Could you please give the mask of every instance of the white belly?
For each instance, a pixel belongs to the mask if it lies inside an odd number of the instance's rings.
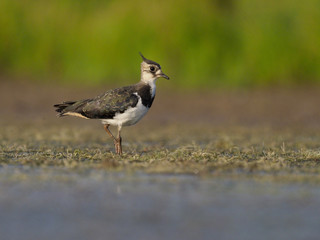
[[[117,113],[114,117],[113,119],[102,119],[102,123],[105,124],[109,124],[115,126],[128,126],[136,124],[148,111],[150,109],[146,107],[142,104],[141,98],[139,98],[139,100],[136,106],[137,107],[131,108],[133,107],[128,108],[124,113]]]

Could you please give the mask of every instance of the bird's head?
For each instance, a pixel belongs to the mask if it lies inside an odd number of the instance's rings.
[[[159,64],[151,60],[147,59],[140,53],[141,57],[142,57],[143,61],[141,64],[141,81],[148,83],[151,81],[153,82],[154,81],[157,79],[162,77],[167,79],[168,81],[169,79],[169,77],[165,74],[162,72],[161,67]]]

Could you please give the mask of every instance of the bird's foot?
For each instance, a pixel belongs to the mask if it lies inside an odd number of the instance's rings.
[[[122,155],[122,140],[121,136],[118,140],[119,144],[118,145],[119,150],[118,148],[118,154],[121,155]]]
[[[119,138],[114,139],[114,143],[116,154],[117,154],[121,155],[122,153],[122,139],[121,137]]]

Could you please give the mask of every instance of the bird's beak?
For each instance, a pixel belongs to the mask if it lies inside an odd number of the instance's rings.
[[[158,75],[160,77],[162,77],[168,80],[170,79],[168,76],[161,71]]]

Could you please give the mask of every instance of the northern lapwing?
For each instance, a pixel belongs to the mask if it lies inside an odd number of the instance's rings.
[[[158,78],[165,78],[169,80],[169,77],[163,73],[159,64],[151,60],[147,59],[140,53],[143,60],[141,64],[141,80],[136,84],[129,86],[113,89],[106,92],[93,98],[76,101],[68,101],[54,105],[59,117],[66,116],[74,116],[89,119],[99,119],[101,120],[105,130],[108,134],[114,140],[115,150],[117,154],[122,154],[122,139],[120,133],[123,126],[128,126],[136,124],[148,111],[152,105],[156,91],[156,87],[155,83]],[[110,124],[117,127],[118,131],[117,137],[114,136],[109,129]]]

